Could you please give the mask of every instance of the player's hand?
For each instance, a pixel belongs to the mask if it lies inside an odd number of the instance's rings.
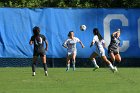
[[[32,45],[33,43],[33,41],[30,41],[29,44]]]
[[[68,48],[66,45],[65,48]]]
[[[83,48],[86,46],[82,45],[82,49]]]

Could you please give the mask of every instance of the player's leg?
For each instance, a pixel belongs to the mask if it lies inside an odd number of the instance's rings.
[[[116,63],[115,62],[115,56],[113,52],[110,52],[109,55],[111,59],[112,64]]]
[[[115,60],[115,58],[113,49],[109,48],[108,49],[108,53],[111,59],[112,64],[114,64]]]
[[[73,52],[72,54],[72,58],[73,70],[74,72],[75,68],[76,58],[76,52]]]
[[[112,64],[115,60],[115,57],[113,53],[114,52],[110,52],[110,54],[109,54],[111,58]]]
[[[70,58],[71,54],[68,53],[67,56],[67,60],[66,58],[67,64],[66,72],[67,71],[69,71],[70,67],[70,60],[71,56]]]
[[[32,69],[32,76],[35,76],[36,75],[35,71],[36,65],[36,63],[38,56],[33,56]]]
[[[96,62],[96,59],[95,58],[99,55],[95,52],[94,52],[90,55],[90,59],[93,64],[95,68],[92,70],[95,70],[99,68],[99,67]]]
[[[118,50],[116,49],[114,49],[113,52],[115,58],[113,59],[115,59],[113,63],[115,70],[118,71],[117,69],[117,65],[121,62],[121,57]]]
[[[108,60],[106,56],[101,56],[102,60],[105,62],[106,62],[113,72],[115,71],[114,67],[110,61]]]
[[[115,57],[116,60],[114,66],[116,66],[121,62],[121,58],[120,54],[116,54]]]
[[[47,68],[46,59],[46,55],[42,55],[41,58],[41,59],[43,63],[44,71],[46,76],[48,76]]]

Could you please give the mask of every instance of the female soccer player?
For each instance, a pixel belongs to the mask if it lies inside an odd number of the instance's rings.
[[[95,58],[98,56],[102,58],[103,61],[107,63],[113,72],[115,71],[115,70],[111,62],[106,58],[105,53],[104,46],[105,48],[105,43],[97,28],[94,28],[93,30],[94,38],[93,36],[93,41],[91,43],[90,47],[92,47],[95,43],[96,47],[96,51],[91,54],[90,58],[93,63],[95,67],[94,70],[98,69],[99,67],[96,62]]]
[[[108,47],[108,54],[110,55],[111,59],[111,60],[113,63],[116,70],[117,72],[117,66],[121,61],[121,57],[119,53],[120,37],[120,29],[116,29],[118,30],[114,32],[111,36],[111,41],[109,46]],[[116,61],[115,62],[115,60],[116,60]]]
[[[31,38],[29,44],[30,42],[30,45],[34,44],[33,60],[32,67],[32,72],[33,72],[32,76],[35,76],[35,71],[36,63],[38,56],[40,56],[42,60],[44,69],[45,75],[48,76],[47,67],[46,60],[46,56],[45,49],[47,52],[48,48],[48,43],[45,36],[41,34],[40,33],[40,28],[36,26],[33,28],[33,34],[34,34]],[[46,45],[46,48],[44,48],[44,41]]]
[[[81,41],[76,37],[74,37],[74,33],[75,32],[71,31],[68,33],[68,37],[70,37],[64,42],[62,46],[66,48],[67,48],[67,67],[66,71],[69,71],[70,65],[70,58],[72,58],[73,68],[73,72],[75,69],[75,65],[76,59],[75,61],[77,52],[76,45],[76,44],[78,41],[81,45],[83,49],[85,47]]]

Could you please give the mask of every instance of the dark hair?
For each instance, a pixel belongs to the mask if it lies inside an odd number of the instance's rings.
[[[94,35],[97,35],[100,41],[104,38],[100,35],[100,34],[98,29],[96,28],[94,28],[93,31]]]
[[[40,28],[36,26],[33,28],[33,32],[35,36],[39,35],[40,32]]]
[[[75,32],[73,31],[69,31],[68,36],[69,38],[71,36],[71,32]]]

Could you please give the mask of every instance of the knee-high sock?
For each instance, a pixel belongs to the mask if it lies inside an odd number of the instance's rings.
[[[95,67],[97,67],[98,66],[95,59],[91,60]]]
[[[119,62],[114,61],[114,66],[118,66]]]
[[[112,63],[110,63],[109,66],[111,69],[114,69],[114,65],[113,67]]]
[[[37,63],[32,63],[32,72],[35,72],[36,64]]]
[[[74,69],[75,67],[75,61],[72,61],[73,65]]]
[[[67,64],[67,69],[71,68],[70,67],[70,63]]]
[[[44,71],[47,71],[47,64],[45,63],[43,63]]]

